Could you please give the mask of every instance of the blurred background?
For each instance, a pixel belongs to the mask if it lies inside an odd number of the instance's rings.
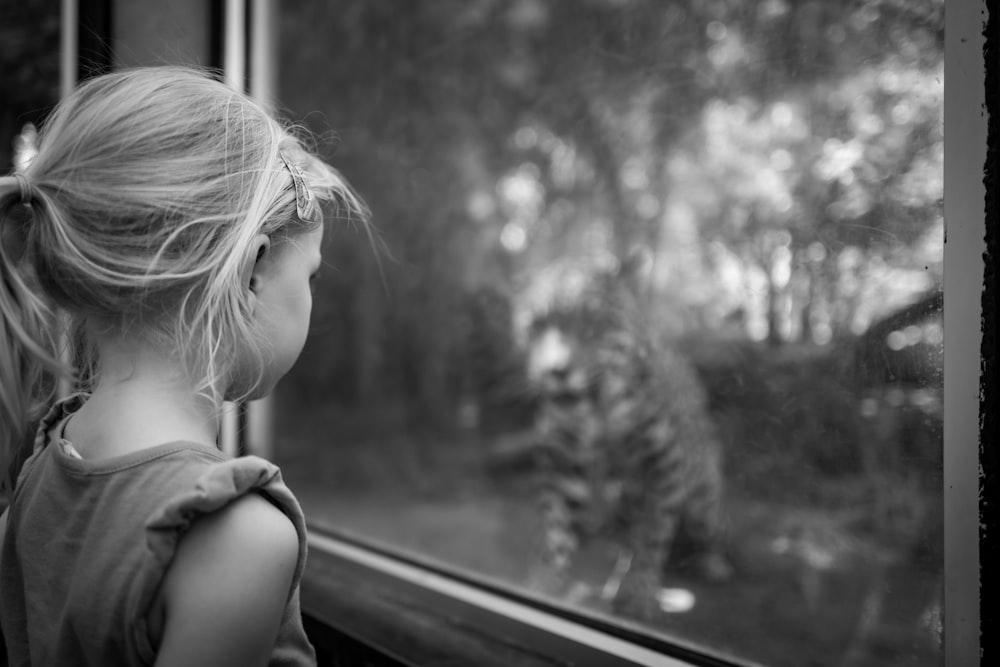
[[[711,585],[667,574],[664,586],[689,593],[694,605],[650,624],[647,630],[769,665],[934,665],[941,657],[942,527],[943,0],[434,0],[423,2],[341,0],[323,3],[281,3],[271,14],[272,107],[314,133],[318,149],[345,174],[372,208],[377,247],[353,223],[333,221],[305,353],[273,398],[273,453],[314,524],[365,536],[516,588],[526,584],[525,528],[538,520],[527,482],[535,471],[528,441],[538,401],[525,389],[526,341],[532,318],[561,293],[637,267],[627,275],[664,344],[695,367],[723,446],[728,545],[737,574],[729,583]],[[12,166],[15,136],[26,122],[38,122],[59,94],[59,2],[4,3],[0,32],[0,162]],[[117,65],[153,61],[212,65],[211,48],[192,55],[187,45],[218,3],[167,2],[156,11],[163,43],[154,57],[129,44],[125,9],[119,12]],[[599,587],[608,567],[596,547],[575,577]],[[593,613],[609,613],[595,599],[579,603]]]

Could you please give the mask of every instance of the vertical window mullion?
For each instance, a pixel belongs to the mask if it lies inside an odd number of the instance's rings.
[[[273,36],[273,16],[277,9],[270,0],[225,0],[221,25],[223,78],[228,85],[248,93],[265,107],[273,106],[274,67]],[[226,402],[220,434],[220,449],[232,455],[251,453],[267,457],[271,456],[271,405],[269,397],[239,406]]]
[[[77,81],[78,53],[78,40],[77,27],[79,20],[77,0],[61,0],[61,54],[60,77],[60,95],[65,98],[74,88]]]
[[[249,94],[266,108],[273,111],[275,96],[275,73],[277,66],[275,48],[275,30],[278,8],[272,0],[249,0],[249,24],[244,32],[248,37],[247,47],[244,51],[247,55]],[[272,420],[273,400],[270,396],[245,404],[243,442],[245,452],[270,459],[273,454],[273,431]]]
[[[240,91],[244,90],[246,63],[245,36],[246,14],[246,4],[244,0],[225,0],[222,25],[222,65],[223,79],[226,84]],[[242,427],[241,407],[235,403],[226,401],[223,408],[219,437],[219,447],[225,453],[235,456],[242,453],[241,438]]]

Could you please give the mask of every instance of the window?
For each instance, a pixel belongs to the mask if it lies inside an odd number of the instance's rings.
[[[308,350],[271,401],[250,406],[244,432],[251,450],[276,459],[307,512],[313,545],[302,600],[322,657],[387,664],[550,664],[547,655],[582,664],[969,664],[978,642],[975,459],[980,263],[984,127],[970,111],[981,107],[979,11],[959,4],[949,5],[946,61],[942,0],[768,0],[758,3],[618,0],[283,3],[172,3],[168,19],[157,3],[63,2],[64,23],[79,10],[78,50],[98,66],[177,60],[214,65],[320,135],[320,147],[368,199],[386,251],[378,254],[347,222],[330,234]],[[706,539],[688,524],[673,541],[645,616],[624,602],[629,578],[648,556],[626,537],[644,512],[612,512],[624,502],[675,492],[688,509],[698,497],[684,482],[717,471],[722,494],[718,567],[699,567]],[[581,481],[585,457],[546,472],[545,445],[589,443],[609,470]],[[590,525],[560,532],[544,522],[538,497],[547,480]],[[691,475],[628,476],[623,461],[636,450],[658,461],[654,444],[676,453]],[[545,590],[545,544],[580,541],[556,591]],[[644,437],[640,410],[665,417]],[[53,53],[55,32],[40,29],[39,50]],[[716,435],[679,435],[689,421]],[[582,321],[602,332],[637,334],[587,337]],[[570,379],[583,367],[583,393]]]
[[[944,557],[942,350],[944,18],[942,2],[651,3],[622,1],[520,2],[361,3],[282,8],[277,74],[279,104],[324,138],[323,147],[369,201],[386,253],[373,253],[365,236],[341,228],[329,236],[311,337],[302,360],[274,397],[275,455],[315,527],[374,544],[473,579],[669,640],[763,664],[935,664],[941,661]],[[630,590],[630,578],[655,570],[661,549],[667,561],[657,583]],[[679,516],[681,528],[668,547],[660,529]],[[710,515],[712,488],[723,498],[719,524]],[[553,464],[553,444],[561,451],[592,447]]]
[[[16,166],[27,148],[24,141],[31,132],[27,124],[37,125],[60,97],[60,17],[58,3],[49,2],[18,6],[5,6],[0,17],[0,41],[4,45],[0,52],[0,66],[6,74],[0,82],[0,89],[4,102],[0,112],[0,126],[4,139],[0,145],[0,162],[5,174]],[[33,26],[28,31],[24,26]]]

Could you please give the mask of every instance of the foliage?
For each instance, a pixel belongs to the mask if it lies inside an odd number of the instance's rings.
[[[762,3],[628,0],[397,3],[382,1],[292,4],[282,12],[281,98],[291,110],[319,110],[303,120],[320,134],[337,127],[338,136],[324,145],[371,202],[376,224],[393,257],[379,269],[370,251],[346,234],[334,234],[327,256],[339,269],[323,286],[330,297],[317,303],[317,330],[302,386],[320,379],[341,401],[365,403],[395,395],[433,422],[447,423],[468,398],[470,382],[456,380],[479,362],[476,345],[510,354],[527,319],[544,308],[556,289],[631,261],[641,265],[632,285],[667,336],[711,331],[715,337],[824,342],[862,332],[870,322],[941,280],[941,138],[942,10],[941,0],[857,0],[838,4],[813,0],[769,0]],[[476,293],[489,288],[509,304],[509,325],[472,335]],[[293,39],[305,25],[325,39]],[[469,345],[468,335],[497,336],[500,340]]]
[[[665,335],[821,343],[862,333],[877,318],[940,282],[941,253],[943,0],[766,0],[755,4],[728,0],[445,0],[428,4],[374,0],[337,3],[290,3],[280,13],[280,97],[288,113],[322,135],[321,144],[371,202],[376,225],[392,256],[380,263],[358,234],[331,233],[326,254],[337,270],[325,272],[306,361],[287,389],[350,405],[402,400],[431,423],[448,424],[467,405],[502,402],[518,362],[518,338],[531,315],[546,308],[556,291],[630,262],[641,267],[628,278]],[[7,74],[0,85],[0,135],[12,138],[25,120],[36,120],[57,96],[58,6],[48,0],[5,4],[0,25],[0,63]],[[487,291],[499,316],[484,325],[481,295]]]
[[[940,387],[879,385],[860,393],[849,353],[836,354],[816,346],[785,346],[779,354],[756,343],[732,347],[725,356],[694,353],[726,450],[727,476],[733,495],[847,511],[858,517],[859,529],[893,540],[899,546],[916,549],[933,547],[940,517],[930,515],[940,503],[942,464],[942,436],[943,416]]]

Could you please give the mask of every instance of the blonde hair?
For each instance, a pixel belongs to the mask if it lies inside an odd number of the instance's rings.
[[[307,188],[318,200],[334,203],[337,214],[367,220],[367,210],[338,172],[309,151],[287,126],[282,125],[250,98],[193,69],[155,66],[118,72],[90,79],[58,105],[40,131],[37,154],[17,177],[0,179],[0,462],[6,468],[12,451],[27,435],[27,429],[52,399],[55,374],[69,374],[86,384],[95,366],[93,331],[137,335],[179,353],[202,395],[219,407],[223,399],[244,399],[254,387],[237,396],[221,395],[231,379],[238,341],[260,341],[249,319],[248,301],[241,282],[256,234],[285,238],[323,223],[303,221],[296,216],[296,195],[289,164],[298,169]],[[73,368],[67,368],[59,344],[71,341],[78,356]],[[17,204],[30,199],[27,212]]]

